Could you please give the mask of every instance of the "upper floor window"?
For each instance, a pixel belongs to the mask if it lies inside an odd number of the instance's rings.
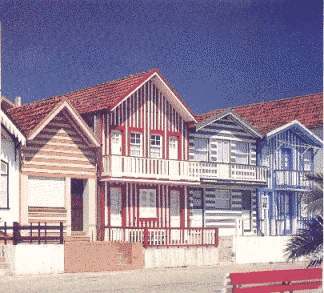
[[[142,134],[140,133],[131,133],[130,136],[130,156],[134,156],[138,157],[142,156]]]
[[[293,166],[292,155],[292,149],[290,148],[282,148],[281,151],[281,169],[284,170],[292,170]]]
[[[230,162],[230,141],[226,140],[217,140],[216,144],[217,146],[217,162],[221,162],[228,163]]]
[[[305,152],[303,156],[303,163],[304,171],[311,171],[312,169],[312,152],[313,151],[309,150]]]
[[[162,144],[161,140],[162,140],[160,135],[151,135],[150,144],[150,156],[153,158],[161,158],[162,156]]]
[[[199,161],[208,161],[208,139],[202,138],[195,138],[194,141],[194,160]]]
[[[9,174],[8,163],[1,161],[1,174],[0,193],[0,208],[8,208],[9,206]]]
[[[249,147],[248,143],[242,142],[236,142],[236,150],[235,159],[235,163],[242,164],[248,164],[249,162]]]
[[[169,137],[169,159],[176,160],[178,160],[179,155],[178,144],[178,138],[176,137]]]

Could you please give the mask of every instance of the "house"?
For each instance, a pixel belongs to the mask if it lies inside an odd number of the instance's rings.
[[[25,137],[8,116],[1,109],[0,114],[1,123],[0,136],[1,136],[0,143],[1,169],[0,198],[0,223],[6,222],[19,221],[20,213],[19,197],[20,191],[19,184],[16,183],[19,182],[20,170],[19,172],[20,164],[19,148],[25,145],[26,141]],[[5,108],[13,106],[13,105],[7,98],[1,97],[1,108]]]
[[[204,166],[201,176],[201,182],[200,186],[189,189],[190,211],[191,226],[200,225],[207,227],[220,227],[220,235],[233,235],[237,233],[245,235],[252,235],[257,233],[256,216],[256,187],[266,186],[267,180],[267,167],[257,166],[257,159],[256,150],[257,142],[262,136],[257,130],[229,109],[206,117],[200,115],[196,117],[199,122],[191,130],[189,136],[189,160],[198,162]]]
[[[97,151],[99,144],[93,133],[79,114],[68,101],[61,99],[50,99],[19,106],[8,107],[5,111],[4,117],[9,117],[24,138],[24,143],[19,144],[16,153],[17,165],[20,174],[15,179],[15,187],[20,189],[18,200],[10,209],[20,209],[19,218],[15,217],[8,218],[7,221],[18,221],[22,224],[36,223],[40,222],[50,224],[64,223],[66,235],[71,235],[74,231],[96,240],[96,197]]]
[[[263,235],[285,235],[295,233],[297,228],[302,226],[303,222],[307,217],[302,206],[301,197],[303,192],[310,190],[311,186],[305,175],[322,169],[322,162],[317,159],[317,166],[314,158],[322,157],[322,141],[318,135],[323,124],[323,108],[322,93],[310,95],[235,107],[231,110],[258,130],[262,135],[257,144],[257,161],[259,165],[263,165],[269,167],[269,176],[268,185],[257,189],[257,216],[258,232]],[[202,115],[205,120],[223,110],[217,110]]]

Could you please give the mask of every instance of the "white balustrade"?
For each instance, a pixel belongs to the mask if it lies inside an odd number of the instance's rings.
[[[169,160],[153,158],[149,158],[125,156],[112,155],[104,157],[104,176],[119,177],[145,178],[154,179],[160,179],[176,181],[180,180],[189,181],[199,181],[203,179],[236,180],[242,181],[265,182],[267,181],[267,170],[265,167],[249,165],[227,163],[211,162],[186,161],[174,160]]]

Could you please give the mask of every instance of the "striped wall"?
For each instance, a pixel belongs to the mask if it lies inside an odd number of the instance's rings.
[[[184,227],[187,227],[187,216],[188,218],[187,210],[186,189],[185,187],[179,188],[174,186],[150,184],[126,183],[111,183],[105,182],[105,225],[107,226],[111,225],[110,218],[110,188],[114,188],[116,187],[121,188],[122,196],[122,225],[129,227],[143,227],[145,226],[154,228],[165,227],[170,227],[170,190],[179,190],[182,201],[180,205]],[[157,218],[151,219],[140,219],[139,212],[139,188],[156,189]]]
[[[144,142],[143,151],[144,157],[149,156],[149,144],[152,131],[162,135],[163,153],[163,158],[167,158],[168,134],[176,135],[180,137],[179,143],[181,147],[181,159],[185,159],[187,155],[187,125],[181,116],[169,102],[167,98],[159,89],[151,79],[146,83],[133,94],[110,113],[104,113],[101,117],[97,114],[97,120],[102,118],[103,124],[103,130],[102,135],[103,147],[102,151],[104,155],[110,154],[110,131],[115,128],[122,130],[122,134],[124,138],[124,154],[128,156],[129,152],[128,140],[130,132],[135,130],[142,133]]]
[[[232,119],[232,118],[228,116],[212,123],[197,131],[191,130],[189,137],[189,159],[194,161],[194,138],[205,138],[209,139],[209,161],[217,161],[217,152],[219,151],[217,148],[217,141],[221,140],[225,140],[230,142],[230,160],[233,164],[237,155],[237,142],[245,142],[249,144],[249,164],[256,165],[256,138],[245,129],[237,122]]]
[[[203,196],[203,202],[202,209],[196,209],[194,208],[190,210],[190,216],[191,222],[200,223],[206,227],[217,227],[227,229],[234,229],[236,226],[236,221],[240,219],[244,221],[249,219],[245,218],[247,214],[251,215],[249,221],[251,221],[251,228],[244,231],[244,234],[254,234],[256,231],[256,190],[249,190],[245,191],[236,189],[228,189],[229,195],[230,204],[230,208],[228,209],[215,208],[214,203],[214,194],[219,190],[225,190],[220,188],[216,186],[210,186],[201,188]],[[247,213],[247,211],[242,210],[242,196],[243,192],[250,192],[251,196],[251,206],[250,213]],[[192,206],[191,194],[191,188],[188,192],[189,196],[189,205]]]
[[[23,159],[22,162],[22,172],[27,175],[42,176],[65,177],[69,176],[75,178],[87,178],[96,176],[96,154],[94,150],[89,148],[85,142],[81,134],[69,119],[66,113],[61,112],[31,141],[28,142],[26,146],[22,148]]]

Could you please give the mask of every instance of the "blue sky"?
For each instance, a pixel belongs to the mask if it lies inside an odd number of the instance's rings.
[[[0,5],[0,18],[2,22],[2,93],[9,97],[22,96],[24,102],[59,94],[90,86],[154,67],[160,68],[161,72],[182,95],[195,112],[204,112],[215,108],[226,107],[317,92],[322,90],[322,2],[318,0],[305,1],[295,0],[219,0],[181,1],[177,0],[133,1],[44,1],[36,0],[15,1],[1,0]]]

